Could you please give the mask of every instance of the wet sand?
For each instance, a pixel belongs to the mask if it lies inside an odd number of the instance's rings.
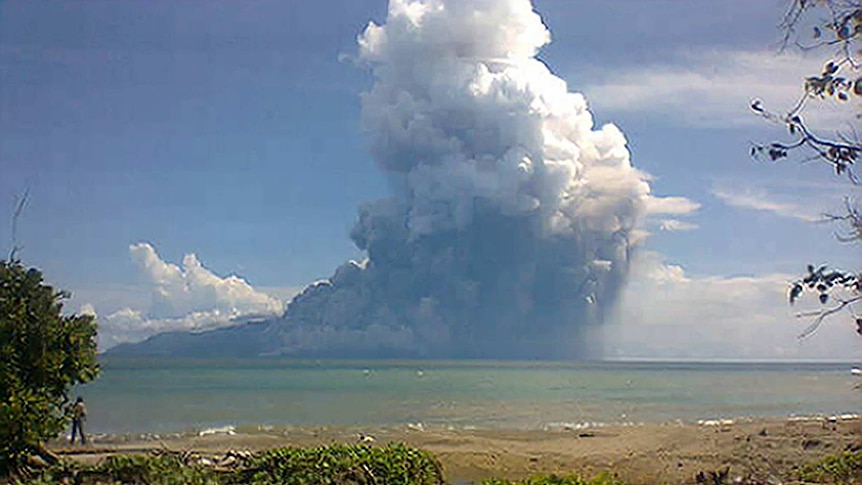
[[[632,484],[673,484],[694,483],[698,472],[708,472],[730,467],[730,477],[755,478],[773,484],[793,477],[794,468],[827,455],[862,448],[862,420],[858,416],[833,419],[761,419],[695,424],[673,423],[539,431],[513,430],[469,430],[423,429],[417,426],[396,428],[358,428],[314,427],[237,430],[235,434],[217,433],[203,436],[193,435],[97,436],[86,446],[72,446],[60,441],[51,443],[51,449],[82,461],[94,462],[111,453],[141,453],[160,448],[217,454],[232,450],[257,450],[285,446],[312,446],[336,443],[357,443],[364,437],[374,445],[399,442],[432,452],[442,463],[447,479],[453,483],[467,483],[493,477],[515,479],[542,473],[593,475],[603,472],[612,472]]]

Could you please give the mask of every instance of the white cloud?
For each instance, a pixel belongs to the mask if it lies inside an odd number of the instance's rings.
[[[700,204],[684,197],[649,197],[646,202],[646,211],[648,215],[684,215],[696,212],[701,206]]]
[[[673,232],[690,231],[697,229],[699,226],[696,224],[675,219],[664,219],[659,222],[659,226],[660,230],[669,232]]]
[[[156,333],[174,330],[203,330],[231,324],[235,319],[279,315],[284,311],[283,302],[255,288],[242,278],[235,276],[220,277],[204,267],[194,254],[188,254],[183,258],[182,267],[162,260],[150,244],[141,243],[130,246],[131,258],[147,281],[151,299],[146,309],[122,308],[99,318],[100,332],[100,346],[106,348],[122,342],[138,341]],[[81,311],[95,314],[95,309],[89,303],[81,306]]]
[[[176,318],[154,318],[141,311],[126,307],[99,319],[99,343],[101,348],[109,348],[119,343],[140,341],[158,333],[170,331],[200,331],[212,329],[231,324],[238,318],[253,316],[251,315],[225,314],[218,310],[193,312]]]
[[[657,216],[685,216],[693,214],[700,209],[701,204],[684,197],[661,197],[649,196],[645,202],[646,222],[648,226],[653,227],[657,226],[660,230],[669,232],[690,231],[698,228],[697,224],[692,223],[680,220],[676,218],[660,218]]]
[[[93,305],[88,303],[80,306],[78,313],[82,315],[96,316],[97,314]]]
[[[779,216],[809,222],[815,222],[823,219],[822,215],[813,212],[810,205],[804,205],[796,203],[780,201],[763,190],[747,189],[713,188],[712,194],[728,205],[739,208],[770,212]]]
[[[763,125],[763,120],[754,115],[749,107],[753,99],[761,99],[767,109],[778,112],[789,109],[797,102],[801,94],[804,78],[817,74],[822,70],[823,58],[818,56],[805,56],[795,53],[780,54],[768,51],[711,51],[682,53],[673,64],[655,65],[612,71],[598,69],[602,80],[585,86],[583,90],[598,111],[616,113],[647,113],[674,121],[681,124],[717,127],[747,125]],[[858,113],[862,106],[858,100],[842,103],[830,101],[811,103],[806,107],[806,118],[822,129],[845,129],[849,113]]]
[[[251,314],[276,314],[283,310],[281,302],[255,289],[244,280],[236,276],[221,278],[202,266],[194,254],[188,254],[183,258],[182,267],[162,261],[152,246],[143,242],[129,247],[132,259],[153,287],[151,315],[155,317],[180,317],[194,312],[207,311],[218,311],[224,314],[236,315]]]
[[[788,283],[794,279],[794,275],[724,276],[687,276],[682,267],[665,263],[659,254],[644,252],[635,260],[632,280],[625,292],[614,323],[605,327],[607,357],[625,358],[760,359],[833,359],[852,360],[862,358],[862,339],[857,336],[848,316],[837,314],[810,337],[799,341],[798,336],[812,321],[794,317],[800,308],[790,308],[787,298]],[[816,303],[809,302],[811,308],[817,308]]]

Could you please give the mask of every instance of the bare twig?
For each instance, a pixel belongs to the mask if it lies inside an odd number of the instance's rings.
[[[29,199],[29,194],[30,188],[26,187],[21,197],[16,199],[15,209],[12,216],[11,227],[11,247],[9,257],[10,262],[15,261],[17,254],[23,247],[18,244],[17,235],[18,222]]]
[[[849,231],[848,235],[836,234],[836,238],[842,242],[857,242],[862,241],[862,212],[852,201],[848,196],[845,200],[846,209],[847,213],[843,215],[824,214],[825,221],[832,222],[846,223],[849,227]]]
[[[862,301],[862,295],[858,295],[854,297],[846,300],[839,300],[838,304],[828,309],[824,309],[810,312],[801,312],[796,315],[797,318],[806,318],[816,316],[814,322],[803,330],[803,332],[797,337],[800,339],[804,339],[814,333],[820,326],[826,318],[843,310],[848,307],[852,310],[852,306],[855,302]]]

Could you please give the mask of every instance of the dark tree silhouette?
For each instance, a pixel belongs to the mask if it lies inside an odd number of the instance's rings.
[[[69,295],[46,284],[40,271],[34,268],[25,268],[19,261],[0,261],[0,483],[5,475],[26,472],[25,463],[35,454],[51,460],[51,453],[43,447],[42,442],[57,435],[68,423],[66,405],[69,391],[72,386],[90,381],[98,374],[99,368],[96,359],[96,325],[94,317],[86,315],[62,315],[62,303]]]

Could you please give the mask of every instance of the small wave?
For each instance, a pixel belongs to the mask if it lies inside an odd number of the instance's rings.
[[[787,418],[787,422],[803,422],[816,421],[820,421],[824,419],[822,416],[811,416],[804,415],[800,416],[791,416]]]
[[[236,435],[236,430],[235,426],[231,425],[227,425],[227,426],[208,428],[202,430],[198,432],[198,436],[221,435]]]
[[[843,414],[839,414],[827,416],[820,415],[798,416],[792,416],[786,419],[790,422],[820,422],[825,421],[832,422],[854,420],[859,419],[862,415],[854,413],[845,413]]]
[[[606,426],[606,424],[601,422],[551,422],[545,424],[542,429],[546,431],[552,431],[559,430],[568,431],[581,430],[593,428],[600,428]]]

